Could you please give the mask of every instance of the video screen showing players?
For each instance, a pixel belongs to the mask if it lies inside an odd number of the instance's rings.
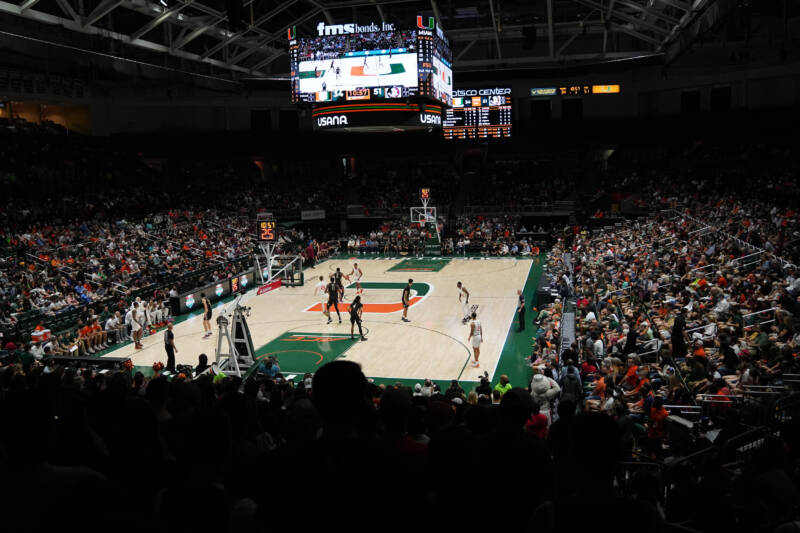
[[[318,35],[297,37],[294,28],[289,30],[289,52],[293,102],[328,103],[332,102],[395,99],[423,96],[450,105],[452,97],[453,74],[452,69],[452,54],[443,31],[432,17],[417,16],[416,28],[401,29],[388,22],[361,24],[327,24],[321,21],[316,27]]]
[[[417,46],[416,31],[408,30],[317,37],[299,40],[297,51],[296,91],[299,101],[326,102],[405,98],[418,93]]]
[[[432,97],[448,105],[452,105],[453,77],[452,69],[450,65],[446,60],[437,57],[433,57],[433,92]]]
[[[510,138],[512,126],[512,100],[510,87],[496,87],[479,89],[458,89],[453,91],[452,108],[447,110],[443,122],[443,134],[445,139],[491,139]]]

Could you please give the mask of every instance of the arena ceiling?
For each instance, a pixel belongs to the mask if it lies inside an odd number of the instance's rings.
[[[705,14],[737,0],[338,0],[67,0],[0,0],[0,31],[45,43],[192,72],[236,79],[251,77],[286,78],[288,69],[286,29],[296,26],[298,35],[315,35],[318,21],[330,23],[382,21],[410,26],[418,13],[435,15],[451,41],[455,67],[462,71],[549,67],[568,64],[589,64],[624,61],[666,55]]]

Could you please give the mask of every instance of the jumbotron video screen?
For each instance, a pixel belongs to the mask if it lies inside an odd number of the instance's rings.
[[[491,88],[481,88],[459,89],[453,90],[452,109],[447,109],[443,121],[443,135],[445,139],[471,139],[510,138],[512,125],[512,99],[510,87],[495,87]]]
[[[316,26],[317,36],[297,37],[294,30],[289,30],[289,45],[293,102],[307,102],[318,103],[373,100],[396,100],[416,96],[426,96],[447,105],[451,105],[453,80],[451,51],[443,32],[431,17],[418,16],[415,28],[399,28],[394,24],[385,22],[364,24],[328,24],[321,22]]]

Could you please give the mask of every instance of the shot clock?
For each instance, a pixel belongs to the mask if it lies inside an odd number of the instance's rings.
[[[277,242],[277,225],[272,214],[266,214],[262,213],[257,215],[257,227],[258,241],[266,243],[273,243]]]

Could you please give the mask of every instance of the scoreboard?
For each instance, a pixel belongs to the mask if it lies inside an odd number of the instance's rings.
[[[277,243],[278,237],[277,225],[271,213],[257,213],[257,236],[259,242],[272,244]]]
[[[414,26],[411,19],[405,25],[386,22],[331,24],[321,20],[316,26],[316,33],[298,36],[295,26],[288,29],[289,57],[292,93],[292,101],[324,104],[371,100],[406,100],[413,97],[424,97],[445,105],[451,104],[453,78],[451,53],[449,42],[434,17],[418,15]]]
[[[596,84],[592,85],[570,85],[558,87],[535,87],[530,89],[530,97],[555,96],[577,96],[592,95],[615,94],[621,93],[621,84],[611,84],[601,85]]]
[[[496,88],[470,89],[460,89],[454,90],[453,107],[447,110],[442,123],[444,138],[449,140],[454,139],[469,139],[510,138],[512,125],[512,100],[510,87],[498,87]]]

